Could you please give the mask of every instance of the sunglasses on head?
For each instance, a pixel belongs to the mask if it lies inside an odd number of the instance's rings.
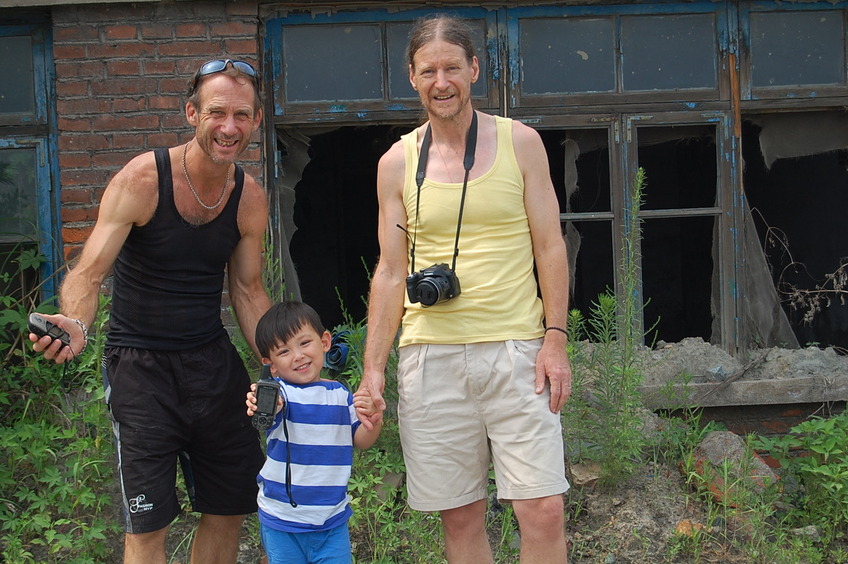
[[[236,69],[252,78],[258,86],[258,73],[250,63],[241,60],[223,59],[209,60],[201,66],[194,77],[192,89],[196,88],[198,80],[202,77],[224,71],[229,63]]]

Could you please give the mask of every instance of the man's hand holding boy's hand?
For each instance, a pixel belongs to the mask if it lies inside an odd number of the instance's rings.
[[[370,393],[365,389],[361,389],[354,393],[354,406],[356,409],[357,414],[361,419],[364,417],[368,419],[373,424],[382,421],[382,410],[378,409]]]

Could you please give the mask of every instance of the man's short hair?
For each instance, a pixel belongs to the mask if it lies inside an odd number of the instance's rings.
[[[187,101],[192,104],[195,108],[199,108],[200,98],[200,92],[202,84],[206,82],[208,78],[216,74],[223,74],[239,81],[249,82],[253,85],[255,94],[254,109],[259,109],[263,107],[264,101],[261,89],[262,80],[259,71],[254,69],[255,76],[252,76],[241,70],[235,64],[227,64],[223,70],[201,76],[197,73],[190,79],[187,85],[186,96]],[[231,59],[221,59],[223,60],[232,61]]]

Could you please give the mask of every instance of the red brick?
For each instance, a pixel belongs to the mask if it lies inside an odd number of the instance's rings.
[[[189,76],[162,79],[159,84],[159,92],[163,94],[168,94],[170,93],[182,95],[188,90],[189,83],[193,76],[194,75]]]
[[[116,133],[112,135],[112,147],[119,149],[134,149],[139,152],[143,152],[145,145],[145,136],[140,133],[136,134],[124,133]]]
[[[253,38],[248,40],[229,40],[225,41],[225,46],[226,52],[235,55],[246,55],[244,54],[252,55],[257,53],[257,41]]]
[[[84,46],[76,45],[60,44],[62,45],[55,45],[53,50],[54,54],[54,59],[57,61],[68,59],[82,59],[86,57],[86,50]]]
[[[95,26],[87,25],[77,25],[65,27],[57,25],[53,27],[53,37],[56,44],[68,42],[76,42],[97,40],[99,36],[98,30]]]
[[[139,42],[123,42],[109,45],[93,44],[88,49],[88,56],[92,58],[110,59],[113,58],[132,58],[144,56],[150,56],[155,54],[155,46],[150,44]]]
[[[138,149],[133,151],[119,151],[103,152],[95,154],[92,159],[92,166],[98,167],[113,166],[122,167],[139,153]]]
[[[92,204],[91,192],[90,190],[66,188],[63,186],[61,193],[61,199],[62,203],[81,204]]]
[[[152,24],[142,25],[140,29],[141,37],[144,39],[165,39],[173,37],[173,25],[169,23],[162,23],[158,24]]]
[[[59,131],[76,132],[91,132],[91,121],[88,117],[84,118],[70,117],[72,118],[59,118],[58,123]]]
[[[109,102],[103,99],[80,98],[74,99],[65,99],[57,101],[57,110],[59,114],[69,117],[75,117],[89,115],[101,115],[107,113],[110,107]]]
[[[191,23],[187,24],[175,25],[175,36],[178,38],[190,38],[194,37],[199,38],[204,38],[208,36],[208,29],[206,25],[198,23]]]
[[[62,230],[63,242],[72,244],[75,243],[83,243],[87,240],[91,233],[92,228],[64,227]]]
[[[136,98],[121,98],[113,100],[111,108],[112,111],[117,113],[126,112],[133,112],[142,111],[147,109],[147,101],[145,97],[140,97]]]
[[[195,56],[199,58],[208,57],[208,53],[216,53],[221,50],[217,43],[211,43],[205,40],[199,41],[176,41],[166,44],[160,45],[159,50],[161,55],[166,56]]]
[[[94,127],[95,131],[123,131],[158,129],[159,125],[158,117],[153,115],[124,116],[114,115],[107,115],[98,117],[94,121]]]
[[[135,26],[129,25],[117,25],[115,26],[104,26],[104,30],[106,38],[111,40],[132,39],[136,39],[138,36],[138,30]]]
[[[174,133],[161,133],[159,134],[154,134],[148,135],[147,141],[148,141],[147,145],[150,149],[157,147],[170,147],[178,145],[179,143],[178,135]]]
[[[73,153],[65,152],[60,154],[59,159],[59,166],[64,169],[77,168],[88,168],[91,164],[91,160],[88,155],[81,153]]]
[[[141,74],[141,64],[137,61],[125,61],[122,60],[118,61],[107,61],[106,66],[107,72],[109,76],[127,76],[129,75],[136,76]]]
[[[174,110],[178,109],[182,110],[184,106],[182,96],[172,95],[174,96],[150,96],[147,101],[148,101],[149,109],[154,110]]]
[[[258,23],[254,22],[244,22],[230,21],[217,23],[210,25],[210,30],[213,37],[235,37],[242,36],[253,37],[257,35]]]
[[[105,149],[109,147],[108,139],[100,133],[89,135],[80,135],[64,134],[59,136],[59,149],[71,151],[96,151]]]
[[[59,80],[56,84],[56,93],[58,98],[84,96],[88,94],[89,90],[89,82],[85,81],[71,81]]]
[[[55,65],[57,78],[102,78],[106,76],[105,72],[105,68],[102,62],[98,61],[93,61],[81,62],[77,61],[67,62],[61,62],[57,61]]]
[[[155,60],[151,61],[143,61],[143,73],[146,75],[167,75],[169,76],[174,74],[176,65],[174,61],[170,60]]]
[[[98,213],[96,208],[86,207],[79,207],[71,208],[67,207],[62,209],[62,219],[63,223],[92,223],[96,221]]]

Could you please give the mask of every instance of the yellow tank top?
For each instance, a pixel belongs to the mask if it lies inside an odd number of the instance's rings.
[[[468,182],[458,248],[456,270],[462,293],[451,300],[426,307],[405,298],[406,311],[403,318],[399,346],[427,343],[456,344],[509,340],[526,340],[543,336],[543,310],[533,269],[534,261],[529,225],[524,205],[524,183],[513,148],[511,119],[497,117],[497,151],[493,167],[480,177]],[[411,236],[416,230],[415,269],[419,270],[441,262],[451,266],[463,183],[435,182],[426,177],[422,186],[416,227],[416,191],[415,173],[418,165],[417,132],[403,135],[406,177],[404,188],[404,200],[407,216],[407,229]]]

